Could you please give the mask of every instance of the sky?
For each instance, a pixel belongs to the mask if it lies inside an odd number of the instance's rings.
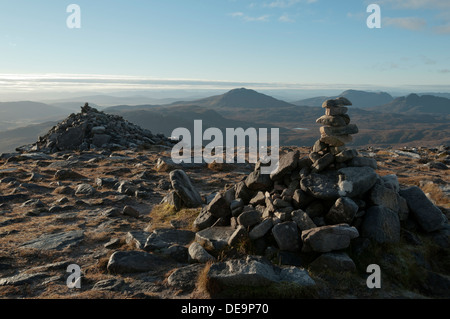
[[[349,88],[375,90],[402,89],[423,92],[450,92],[450,0],[261,0],[67,0],[0,0],[0,99],[13,93],[97,91],[102,92],[184,88],[210,89],[240,87],[275,89],[341,89]],[[369,4],[376,4],[380,7],[381,28],[368,28],[367,19],[374,12],[366,12]],[[67,6],[77,4],[80,10],[79,20],[73,20],[73,11],[67,13]],[[80,22],[80,28],[68,28],[67,19]]]

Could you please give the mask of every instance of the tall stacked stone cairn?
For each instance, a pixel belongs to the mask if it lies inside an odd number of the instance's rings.
[[[347,113],[350,102],[344,97],[324,102],[325,115],[319,118],[321,137],[315,144],[309,156],[301,157],[299,151],[291,151],[281,156],[277,170],[268,176],[260,173],[261,164],[257,164],[253,172],[232,187],[218,193],[205,205],[194,223],[196,230],[196,240],[189,251],[193,260],[209,260],[222,249],[250,240],[254,253],[265,256],[277,263],[306,267],[337,267],[341,270],[355,270],[355,264],[346,252],[350,249],[361,252],[372,243],[395,243],[400,241],[401,230],[408,233],[412,229],[425,233],[440,234],[449,240],[450,230],[445,215],[432,203],[417,186],[401,189],[396,175],[379,176],[376,172],[377,164],[376,159],[360,156],[357,150],[345,147],[359,130],[355,125],[350,123],[350,118]],[[232,264],[211,267],[210,277],[231,276]],[[316,256],[313,261],[303,256]],[[306,265],[304,260],[309,260],[310,264]]]

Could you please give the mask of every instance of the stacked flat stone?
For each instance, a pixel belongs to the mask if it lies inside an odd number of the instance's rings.
[[[348,106],[353,104],[347,99],[343,97],[338,98],[325,101],[322,106],[326,110],[325,115],[319,118],[316,122],[323,125],[320,129],[321,137],[315,144],[310,157],[314,164],[313,166],[316,171],[320,171],[335,163],[335,156],[347,150],[346,149],[345,145],[353,140],[352,135],[357,134],[359,130],[355,124],[350,124],[350,118],[348,114]]]

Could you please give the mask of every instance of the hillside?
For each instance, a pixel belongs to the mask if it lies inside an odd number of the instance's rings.
[[[367,108],[380,105],[383,105],[392,101],[393,97],[389,94],[385,92],[370,92],[358,90],[346,90],[339,95],[334,97],[325,97],[323,96],[300,100],[292,103],[301,106],[301,105],[312,106],[321,106],[324,100],[340,97],[344,97],[352,101],[353,106],[359,108]]]
[[[431,95],[424,95],[420,96],[416,94],[411,94],[405,97],[400,97],[387,104],[376,107],[369,108],[372,110],[382,112],[409,113],[421,113],[450,114],[450,99]]]
[[[276,99],[270,96],[260,93],[256,91],[243,88],[234,89],[224,94],[187,102],[176,102],[171,105],[194,105],[212,108],[246,108],[250,109],[257,108],[275,108],[291,106],[291,104],[281,100]]]

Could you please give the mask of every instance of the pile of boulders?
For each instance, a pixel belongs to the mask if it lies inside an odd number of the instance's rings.
[[[107,114],[91,107],[87,103],[81,109],[81,113],[72,114],[64,120],[56,125],[45,135],[40,137],[36,143],[20,147],[16,149],[19,152],[33,152],[54,153],[60,151],[84,151],[97,149],[118,150],[140,147],[146,147],[152,145],[173,146],[173,142],[162,134],[154,135],[149,131],[127,121],[120,116],[116,115]]]
[[[268,175],[261,174],[261,165],[257,164],[254,171],[233,187],[217,193],[214,198],[205,205],[194,223],[196,230],[196,240],[192,247],[191,258],[200,261],[212,260],[211,256],[225,248],[243,241],[251,241],[258,255],[273,256],[274,251],[300,255],[304,253],[314,253],[323,254],[318,263],[329,265],[342,265],[346,269],[354,269],[353,261],[343,251],[348,248],[367,247],[369,242],[382,243],[399,243],[402,226],[409,229],[412,223],[425,233],[442,231],[449,232],[448,223],[444,214],[426,196],[417,186],[401,189],[396,175],[381,176],[376,173],[377,161],[371,158],[360,156],[357,150],[344,147],[350,135],[357,132],[356,126],[351,126],[346,106],[351,104],[347,99],[340,99],[325,101],[326,115],[317,120],[327,126],[321,128],[322,136],[308,157],[300,157],[299,151],[291,151],[281,156],[277,170]]]

